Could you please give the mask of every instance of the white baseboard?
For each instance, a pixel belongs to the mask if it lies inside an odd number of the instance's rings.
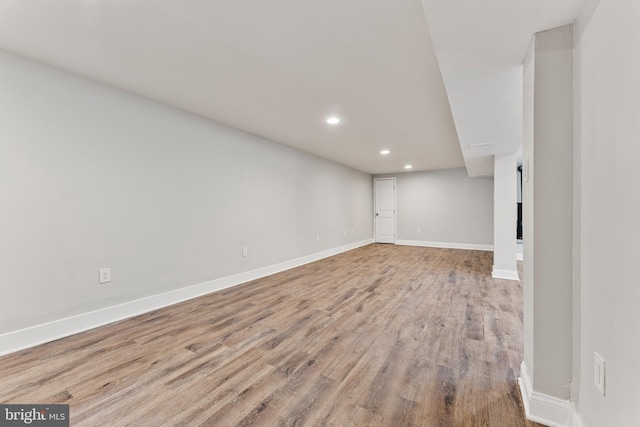
[[[577,410],[573,404],[572,407],[572,411],[573,413],[570,427],[584,427],[584,423],[583,423],[582,419],[577,411]]]
[[[511,270],[497,269],[496,270],[495,265],[492,270],[492,277],[498,279],[517,280],[515,281],[520,280],[519,275],[517,270]]]
[[[584,427],[581,419],[575,407],[570,400],[565,400],[534,391],[533,391],[527,369],[523,361],[521,367],[521,375],[518,381],[527,419],[551,427]]]
[[[353,243],[258,269],[194,285],[96,310],[13,331],[0,335],[0,356],[18,351],[131,317],[201,296],[290,269],[373,243],[373,239],[368,239]]]
[[[454,249],[475,250],[486,251],[493,251],[494,249],[493,245],[473,244],[460,243],[438,242],[423,241],[405,240],[397,240],[396,243],[398,245],[415,246],[424,247],[443,248]]]

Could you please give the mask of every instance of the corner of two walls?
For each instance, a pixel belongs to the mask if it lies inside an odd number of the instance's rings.
[[[394,175],[396,179],[397,229],[397,243],[418,246],[487,250],[493,250],[493,180],[484,178],[478,179],[469,178],[465,168],[420,172],[402,173]],[[383,178],[391,175],[379,175],[374,178]]]
[[[524,75],[523,167],[527,170],[528,180],[523,181],[524,269],[523,292],[524,296],[525,350],[521,386],[525,406],[530,419],[550,425],[565,425],[571,412],[570,393],[573,353],[572,295],[573,197],[573,115],[572,26],[565,26],[537,33],[526,57],[523,69]]]
[[[640,298],[637,271],[632,267],[637,260],[637,242],[640,238],[640,228],[633,215],[640,206],[640,193],[632,190],[640,180],[638,166],[640,130],[636,112],[640,110],[640,61],[634,53],[640,39],[640,3],[605,0],[587,0],[576,22],[570,51],[564,46],[553,46],[553,32],[537,50],[546,50],[534,62],[548,68],[540,78],[535,77],[535,91],[546,91],[545,100],[536,100],[535,108],[548,115],[545,123],[535,126],[536,144],[542,139],[543,145],[534,148],[533,61],[525,62],[525,134],[524,159],[530,158],[530,183],[525,184],[525,244],[535,241],[537,247],[525,247],[525,360],[523,386],[530,394],[523,393],[528,414],[549,425],[582,427],[640,425],[640,413],[637,408],[640,379],[637,362],[640,357],[640,342],[637,338],[637,309]],[[564,119],[553,109],[566,102],[566,86],[572,87],[574,93],[568,99],[572,103],[573,123],[549,138],[553,123]],[[605,359],[604,395],[594,384],[594,351]],[[553,79],[564,79],[571,68],[562,63],[572,59],[572,84],[549,85]],[[553,163],[559,156],[573,161],[573,170],[563,170],[562,164]],[[573,130],[571,151],[561,142],[568,128]],[[559,246],[554,239],[568,233],[574,234]],[[556,259],[566,264],[558,275]],[[573,196],[573,207],[565,204],[567,196]],[[549,225],[564,226],[554,232]],[[559,208],[564,218],[558,223]]]

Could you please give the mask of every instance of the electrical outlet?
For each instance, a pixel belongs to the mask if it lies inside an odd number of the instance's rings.
[[[347,231],[345,230],[343,234],[344,234],[344,237],[347,237]]]
[[[604,396],[605,394],[605,362],[603,358],[598,353],[594,351],[594,381],[596,386],[600,392]]]
[[[111,281],[111,277],[110,268],[101,268],[103,269],[99,269],[99,284],[107,283]]]
[[[418,228],[417,231],[418,234],[421,234],[421,228]]]
[[[319,242],[320,240],[320,235],[316,235],[316,241]]]
[[[354,230],[352,229],[351,228],[350,233],[353,237],[354,233]]]
[[[248,256],[248,247],[243,247],[242,250],[242,256],[244,257]]]

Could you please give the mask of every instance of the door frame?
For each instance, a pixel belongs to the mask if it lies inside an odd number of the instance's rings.
[[[377,242],[377,233],[376,226],[377,228],[376,213],[377,202],[376,198],[377,196],[377,192],[376,185],[377,181],[388,180],[393,180],[394,206],[394,216],[393,220],[394,226],[394,233],[393,244],[395,245],[397,241],[397,193],[396,189],[397,181],[395,176],[393,177],[382,177],[373,179],[373,188],[374,192],[373,197],[374,204],[373,205],[373,213],[374,235],[374,242]]]

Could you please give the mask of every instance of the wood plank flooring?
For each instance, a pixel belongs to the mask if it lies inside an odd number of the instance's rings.
[[[488,252],[410,247],[374,244],[292,270],[0,358],[0,403],[69,403],[72,425],[83,426],[454,426],[538,426],[525,420],[516,380],[522,358],[522,288],[520,282],[490,279],[492,254]]]

